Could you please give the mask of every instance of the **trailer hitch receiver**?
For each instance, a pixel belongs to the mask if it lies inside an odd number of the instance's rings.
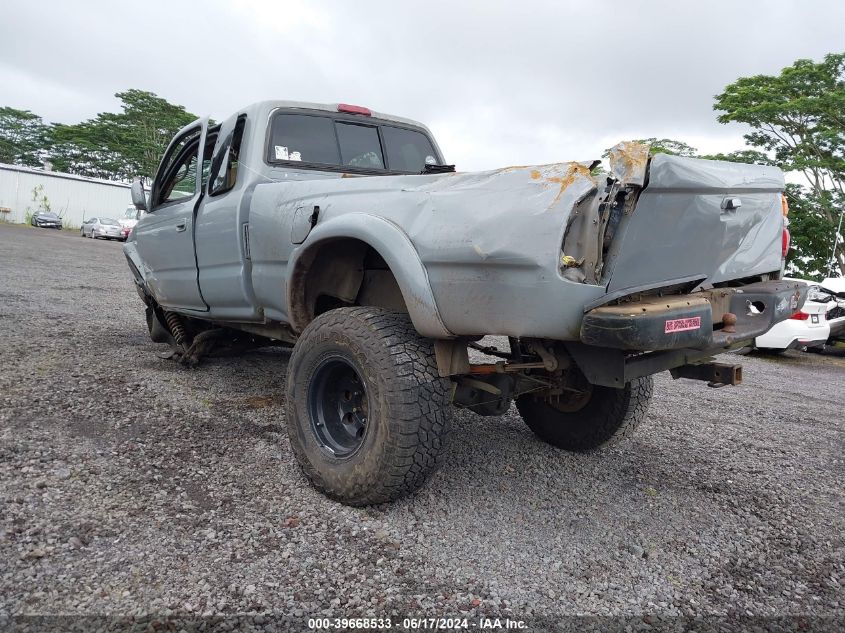
[[[671,369],[670,372],[674,379],[683,378],[706,381],[708,382],[708,386],[715,387],[720,387],[728,385],[739,385],[742,381],[742,365],[737,365],[711,362],[711,363],[690,364],[684,365]]]

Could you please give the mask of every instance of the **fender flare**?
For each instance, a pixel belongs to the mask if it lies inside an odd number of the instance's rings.
[[[356,239],[369,245],[384,259],[397,281],[414,327],[423,336],[434,338],[454,338],[453,334],[447,329],[441,318],[430,284],[427,272],[408,235],[397,225],[382,217],[360,212],[354,212],[335,217],[318,224],[309,234],[301,247],[294,251],[288,266],[287,293],[287,302],[290,312],[291,324],[296,331],[301,332],[306,325],[303,314],[295,314],[293,307],[297,304],[294,296],[298,289],[297,279],[311,254],[326,243],[338,239]]]

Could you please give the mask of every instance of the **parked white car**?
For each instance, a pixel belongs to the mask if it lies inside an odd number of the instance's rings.
[[[134,207],[134,205],[130,205],[125,210],[122,215],[118,220],[122,228],[121,232],[124,239],[126,239],[131,231],[137,224],[141,212]]]
[[[803,307],[786,320],[778,323],[767,332],[755,338],[755,348],[768,351],[781,352],[791,349],[823,348],[830,335],[830,326],[826,317],[828,305],[812,298],[818,299],[819,287],[817,283],[804,280],[791,280],[801,282],[810,286],[808,298]]]

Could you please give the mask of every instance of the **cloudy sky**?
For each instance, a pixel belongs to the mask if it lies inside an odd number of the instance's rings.
[[[742,145],[742,128],[716,124],[711,98],[737,77],[778,71],[798,58],[815,58],[845,48],[845,2],[801,0],[548,1],[409,2],[242,0],[112,2],[5,0],[0,28],[0,104],[34,111],[50,121],[73,123],[119,107],[113,93],[129,88],[148,89],[194,112],[221,119],[246,103],[269,98],[358,104],[424,121],[433,129],[448,160],[463,170],[596,157],[618,140],[651,136],[677,138],[708,152],[737,149]]]

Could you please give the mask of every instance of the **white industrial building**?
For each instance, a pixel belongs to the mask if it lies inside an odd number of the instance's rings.
[[[49,209],[61,217],[66,228],[78,228],[86,218],[97,216],[120,218],[131,203],[130,185],[122,183],[27,167],[0,163],[0,222],[26,223],[28,214],[44,209],[46,199]]]

